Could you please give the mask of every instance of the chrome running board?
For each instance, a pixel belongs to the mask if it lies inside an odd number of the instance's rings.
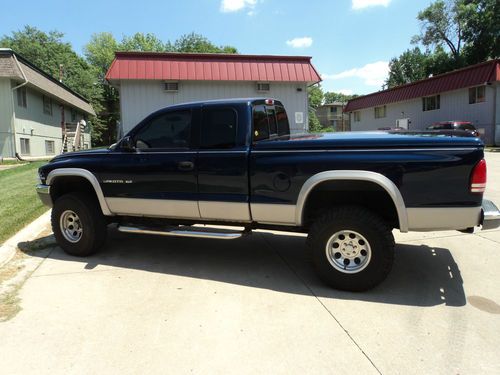
[[[234,231],[222,229],[205,227],[199,227],[183,226],[167,228],[163,230],[157,229],[143,228],[127,226],[118,226],[118,231],[126,233],[145,234],[168,236],[204,238],[230,240],[239,238],[251,233],[249,230],[239,231]]]

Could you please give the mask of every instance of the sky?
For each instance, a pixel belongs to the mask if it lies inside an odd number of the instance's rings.
[[[83,48],[92,34],[105,31],[113,33],[117,39],[138,32],[153,33],[163,40],[174,41],[183,34],[194,32],[201,34],[217,45],[233,45],[243,54],[300,55],[311,56],[313,64],[323,78],[322,86],[325,91],[342,92],[348,94],[365,94],[380,90],[388,71],[388,61],[411,46],[410,41],[412,36],[419,33],[420,26],[416,18],[417,13],[430,4],[431,0],[222,0],[144,0],[138,1],[120,0],[23,0],[22,12],[16,2],[6,1],[2,6],[3,17],[0,26],[0,35],[10,34],[28,25],[34,26],[44,31],[57,30],[65,34],[64,40],[71,43],[76,53],[83,54]]]

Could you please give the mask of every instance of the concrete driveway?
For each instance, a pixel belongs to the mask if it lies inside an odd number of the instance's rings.
[[[259,232],[240,240],[224,241],[125,235],[111,229],[108,244],[100,254],[84,259],[69,257],[53,244],[48,231],[36,242],[19,244],[22,251],[0,272],[0,282],[16,286],[9,297],[10,319],[0,323],[0,372],[6,374],[44,373],[127,374],[185,373],[292,374],[316,373],[359,374],[500,374],[500,230],[477,232],[472,235],[450,232],[396,234],[397,248],[393,271],[384,283],[372,291],[357,294],[337,291],[325,287],[317,280],[305,250],[305,236],[275,232]],[[500,204],[500,154],[488,153],[489,178],[488,196]]]

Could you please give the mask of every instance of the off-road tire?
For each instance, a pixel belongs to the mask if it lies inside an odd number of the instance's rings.
[[[373,288],[384,280],[391,270],[394,258],[394,239],[391,229],[380,216],[362,207],[354,206],[340,206],[332,209],[317,219],[312,225],[309,232],[307,243],[311,251],[312,260],[319,277],[326,284],[336,289],[348,291],[363,291]],[[330,241],[336,241],[334,235],[343,231],[356,232],[365,238],[369,245],[371,253],[369,259],[363,269],[352,273],[341,272],[334,266],[335,260],[327,255],[327,247]],[[339,245],[333,243],[334,247]]]
[[[96,198],[88,194],[80,192],[74,192],[62,196],[55,201],[52,211],[51,220],[53,232],[59,246],[68,254],[82,257],[92,255],[101,248],[105,241],[107,233],[107,225]],[[61,216],[68,211],[75,213],[78,217],[80,226],[82,230],[80,238],[75,242],[69,241],[62,232]]]

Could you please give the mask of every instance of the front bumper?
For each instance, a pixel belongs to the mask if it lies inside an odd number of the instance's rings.
[[[481,217],[481,221],[482,229],[485,230],[490,229],[494,229],[500,227],[500,211],[493,202],[485,199],[484,198],[482,204]]]
[[[36,186],[36,190],[39,198],[45,206],[52,207],[53,204],[52,199],[50,193],[50,185],[39,184]]]

